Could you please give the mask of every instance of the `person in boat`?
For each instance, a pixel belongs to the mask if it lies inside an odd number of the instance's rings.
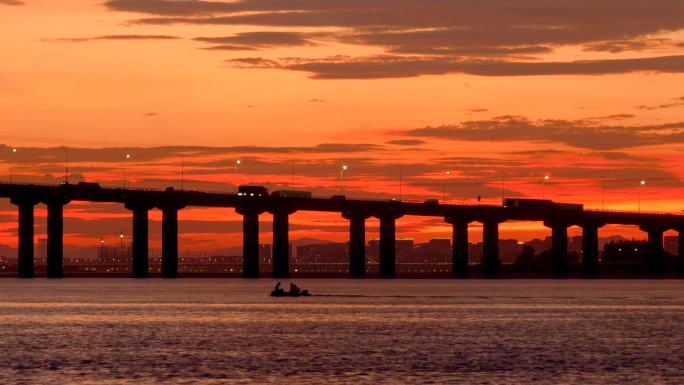
[[[285,291],[279,286],[281,286],[281,282],[278,282],[275,287],[272,293],[274,295],[280,295],[285,294]]]
[[[299,295],[301,292],[300,288],[293,283],[290,283],[290,289],[289,294],[292,295]]]

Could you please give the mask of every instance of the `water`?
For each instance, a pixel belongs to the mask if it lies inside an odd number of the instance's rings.
[[[273,299],[265,295],[276,282],[269,280],[215,279],[143,280],[111,279],[19,280],[2,278],[0,305],[0,384],[297,384],[574,384],[684,384],[684,281],[479,280],[465,281],[435,280],[297,280],[299,285],[323,296]]]

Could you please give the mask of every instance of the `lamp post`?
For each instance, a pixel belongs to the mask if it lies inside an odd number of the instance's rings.
[[[340,195],[344,195],[344,189],[343,180],[344,170],[345,172],[348,168],[348,166],[347,165],[343,165],[340,170]]]
[[[445,202],[447,201],[446,186],[446,181],[447,180],[443,181],[442,185],[443,201]],[[446,177],[449,177],[450,175],[450,171],[446,171],[445,173]]]
[[[549,179],[550,178],[549,175],[545,175],[542,181],[542,199],[545,199],[545,185],[546,183]]]
[[[62,148],[65,153],[65,169],[64,184],[68,184],[69,182],[69,153],[68,146],[67,148],[66,146]]]
[[[602,177],[602,181],[601,179],[602,185],[602,210],[605,210],[605,177]]]
[[[502,179],[501,189],[502,201],[502,205],[505,205],[505,173],[502,171],[501,175]]]
[[[126,154],[124,158],[123,175],[123,187],[125,190],[126,186],[127,178],[126,172],[127,170],[127,163],[131,156],[130,154]]]
[[[234,177],[235,191],[237,194],[238,188],[238,177],[237,170],[238,172],[238,167],[241,163],[241,160],[236,160],[234,164]]]
[[[645,187],[646,182],[645,180],[641,180],[638,189],[638,212],[642,211],[641,210],[641,191],[643,187],[644,185]]]
[[[9,173],[9,183],[12,184],[13,168],[13,162],[10,162]],[[16,148],[12,148],[12,154],[16,154],[17,153],[17,149]]]
[[[183,190],[184,188],[184,157],[182,157],[181,162],[181,178],[180,189]]]
[[[403,167],[401,166],[399,166],[399,201],[403,200],[402,199],[402,193],[403,175]]]

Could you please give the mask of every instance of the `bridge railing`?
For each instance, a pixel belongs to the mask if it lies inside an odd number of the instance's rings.
[[[684,210],[679,212],[673,211],[657,211],[635,210],[628,210],[606,209],[598,209],[588,208],[590,209],[585,208],[584,211],[603,213],[610,213],[633,214],[643,214],[666,215],[684,215]]]
[[[428,203],[424,200],[408,199],[376,198],[346,198],[346,200],[358,200],[378,202],[390,202],[429,205],[448,206],[471,206],[494,207],[503,207],[499,204],[481,203],[474,204],[470,202],[441,200],[436,203]],[[608,209],[584,208],[583,210],[587,212],[606,213],[633,214],[670,215],[684,216],[684,210],[678,211],[627,210]],[[151,188],[131,187],[99,185],[99,187],[82,187],[85,189],[91,188],[109,191],[131,191],[154,192],[164,192],[167,188]],[[20,185],[27,186],[50,187],[61,187],[65,185],[61,184],[35,183],[15,183],[0,182],[0,185],[9,186],[15,186]],[[216,194],[235,195],[235,192],[202,190],[183,190],[175,189],[176,192],[184,192],[210,194]],[[314,196],[311,198],[320,199],[335,199],[327,196]],[[78,187],[78,184],[69,184],[68,187]]]

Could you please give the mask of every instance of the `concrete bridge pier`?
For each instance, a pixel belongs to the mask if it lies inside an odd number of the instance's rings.
[[[290,215],[297,211],[284,208],[279,208],[272,211],[273,219],[273,277],[280,278],[289,277],[289,259],[290,255],[289,234],[289,215]],[[257,242],[257,250],[258,248],[258,240]]]
[[[680,276],[684,276],[684,227],[677,229],[678,233],[678,252],[679,272]]]
[[[60,278],[64,277],[63,268],[63,206],[69,202],[63,199],[53,199],[46,202],[47,206],[47,278]]]
[[[255,278],[259,276],[259,216],[263,211],[254,207],[239,207],[235,211],[243,216],[243,276],[247,278]]]
[[[377,217],[380,219],[380,240],[379,245],[380,249],[379,262],[379,273],[381,277],[396,277],[396,220],[402,216],[400,215],[392,213],[390,214],[381,214]]]
[[[665,270],[663,243],[663,237],[664,229],[658,226],[640,226],[641,230],[648,233],[648,253],[649,257],[648,262],[648,271],[650,275],[655,277],[663,275]]]
[[[598,230],[600,226],[598,224],[590,223],[585,223],[582,227],[582,267],[583,275],[588,278],[593,278],[597,276],[599,271],[598,254],[598,250],[599,246],[598,241]]]
[[[131,269],[133,278],[147,278],[149,275],[149,264],[148,260],[149,254],[149,211],[153,205],[137,202],[128,202],[124,206],[133,213],[132,226],[133,231],[132,248],[132,264]]]
[[[560,221],[547,221],[544,225],[552,229],[552,246],[551,250],[552,256],[552,275],[557,278],[567,277],[569,268],[568,259],[568,237],[567,232],[568,228],[568,224]]]
[[[366,258],[365,251],[366,247],[365,234],[365,222],[370,216],[356,212],[344,212],[342,216],[350,221],[349,262],[349,275],[352,277],[363,277],[366,272]]]
[[[18,206],[18,277],[23,278],[30,278],[34,276],[34,206],[39,202],[31,197],[11,198],[11,203]]]
[[[482,271],[483,276],[490,278],[498,276],[500,267],[499,252],[499,231],[498,227],[500,222],[496,219],[487,219],[482,221],[483,227],[483,251],[481,263]]]
[[[444,219],[448,223],[452,224],[452,275],[455,277],[460,277],[464,278],[468,276],[468,260],[469,256],[468,231],[469,220],[458,217],[448,217]]]
[[[161,273],[163,278],[176,278],[178,275],[178,215],[179,207],[173,205],[161,207],[162,213],[162,262]]]

